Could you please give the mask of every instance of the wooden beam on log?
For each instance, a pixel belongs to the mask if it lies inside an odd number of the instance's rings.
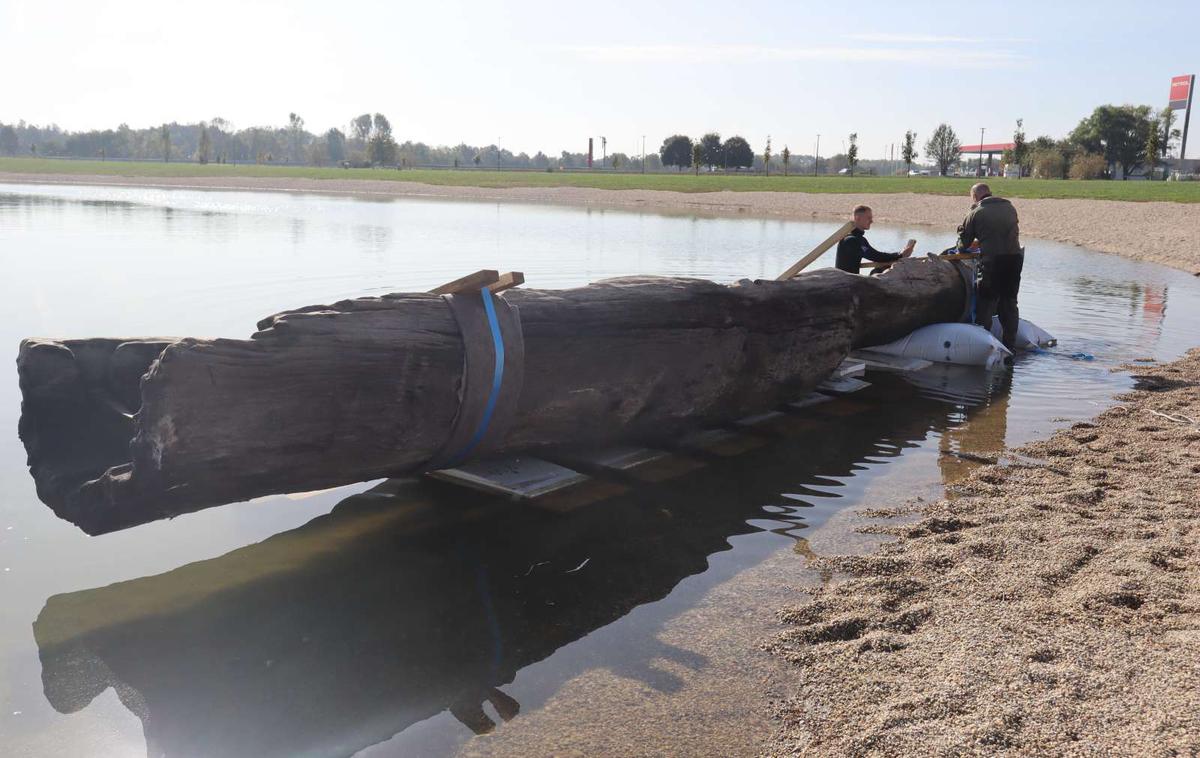
[[[777,279],[781,281],[788,280],[794,277],[842,239],[854,229],[854,224],[851,220],[844,224],[833,234],[814,248],[806,255],[782,273]]]
[[[496,281],[486,286],[494,295],[511,288],[524,284],[525,280],[523,272],[507,272],[499,276]]]
[[[104,532],[211,506],[275,493],[307,491],[423,470],[446,442],[460,408],[464,366],[462,332],[442,298],[431,293],[402,293],[306,307],[265,318],[249,340],[189,339],[127,347],[131,340],[25,341],[17,365],[24,399],[21,433],[40,492],[58,514],[92,532]],[[689,433],[775,408],[812,390],[855,348],[891,342],[926,324],[959,319],[966,299],[964,279],[951,261],[909,259],[880,277],[847,277],[832,269],[812,272],[788,281],[762,281],[723,285],[696,279],[641,277],[614,279],[568,290],[509,289],[504,299],[519,310],[524,351],[524,377],[511,425],[497,436],[494,456],[559,446],[672,445]],[[121,400],[133,419],[96,400],[107,393]],[[84,443],[75,425],[91,423],[101,441]]]
[[[463,292],[476,292],[495,283],[499,280],[498,270],[481,270],[439,286],[429,291],[435,295],[452,294]]]

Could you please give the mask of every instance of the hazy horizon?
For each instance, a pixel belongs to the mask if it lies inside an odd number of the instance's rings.
[[[763,2],[727,7],[614,3],[586,12],[539,0],[503,5],[451,1],[402,7],[376,5],[338,14],[312,2],[239,4],[221,0],[176,11],[147,2],[65,2],[50,6],[0,5],[0,58],[9,72],[0,106],[0,121],[54,124],[71,131],[227,118],[236,128],[285,125],[289,111],[299,113],[314,134],[340,127],[361,112],[383,112],[391,119],[397,141],[498,146],[516,153],[585,151],[588,137],[608,137],[608,152],[640,153],[642,134],[652,152],[669,133],[743,135],[759,150],[769,134],[776,152],[811,153],[819,132],[823,154],[840,151],[849,132],[858,132],[862,158],[878,158],[910,128],[922,142],[942,120],[954,126],[964,143],[977,143],[981,126],[988,142],[1008,140],[1019,117],[1029,135],[1061,136],[1102,103],[1166,105],[1169,77],[1200,69],[1200,53],[1184,54],[1185,42],[1133,40],[1127,3],[1018,3],[1002,8],[930,1],[905,7],[862,1],[851,16],[833,7]],[[1200,6],[1169,2],[1161,14],[1173,29],[1200,29]]]

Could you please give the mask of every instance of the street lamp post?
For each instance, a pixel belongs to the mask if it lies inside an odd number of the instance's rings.
[[[641,158],[642,156],[642,174],[645,174],[646,168],[645,138],[645,135],[642,135]]]
[[[819,132],[817,135],[814,166],[814,176],[818,175],[819,171],[819,150],[820,136]]]
[[[982,176],[983,172],[983,165],[982,161],[984,140],[985,127],[981,127],[981,133],[979,151],[979,165],[977,171],[977,176]]]

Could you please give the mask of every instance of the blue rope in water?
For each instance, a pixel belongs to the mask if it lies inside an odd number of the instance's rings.
[[[496,314],[491,291],[485,288],[481,292],[485,311],[493,342],[495,363],[491,390],[479,426],[473,435],[463,448],[450,459],[448,467],[457,465],[466,459],[486,434],[498,400],[503,381],[505,355],[503,338]]]

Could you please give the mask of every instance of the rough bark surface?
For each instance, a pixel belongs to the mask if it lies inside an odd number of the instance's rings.
[[[21,430],[41,497],[59,514],[91,532],[108,531],[209,506],[273,493],[302,491],[418,471],[444,443],[459,407],[464,346],[448,306],[435,295],[409,293],[305,307],[265,318],[250,340],[25,340],[17,362],[24,398]],[[519,310],[525,343],[525,375],[517,415],[498,451],[511,452],[544,446],[662,441],[690,430],[769,410],[816,387],[852,348],[894,340],[925,324],[958,320],[966,293],[954,263],[912,259],[879,277],[863,277],[825,269],[782,282],[745,280],[729,287],[702,280],[653,277],[613,279],[570,290],[511,290],[503,296]],[[100,418],[101,440],[79,442],[71,430],[74,419]]]

